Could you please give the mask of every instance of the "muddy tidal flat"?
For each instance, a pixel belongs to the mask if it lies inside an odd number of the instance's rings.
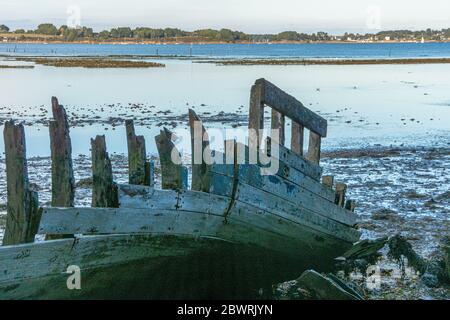
[[[17,61],[30,62],[41,65],[54,67],[67,68],[79,67],[86,68],[144,68],[165,67],[165,65],[161,63],[141,61],[122,60],[109,58],[35,58],[31,57],[21,58],[17,57],[15,60]]]
[[[226,66],[227,65],[403,65],[426,64],[446,64],[450,63],[450,58],[410,58],[406,59],[243,59],[221,60],[216,60],[215,63]],[[205,63],[209,61],[201,61]]]

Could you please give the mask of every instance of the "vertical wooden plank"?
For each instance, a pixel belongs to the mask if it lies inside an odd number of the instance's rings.
[[[347,187],[347,185],[343,183],[336,183],[336,194],[335,203],[340,206],[343,207],[344,207],[345,203],[345,199]]]
[[[72,149],[67,114],[65,108],[59,104],[57,97],[51,97],[53,120],[50,121],[49,126],[51,153],[52,165],[52,196],[51,205],[54,207],[74,207],[75,187],[75,183],[72,160]],[[46,235],[46,240],[52,240],[72,237],[69,235],[63,237],[59,235]]]
[[[311,162],[315,164],[319,164],[320,160],[321,146],[321,139],[320,135],[317,134],[311,131],[310,130],[309,145],[307,159]]]
[[[249,158],[250,163],[257,163],[258,159],[258,151],[261,144],[262,140],[264,125],[264,105],[263,101],[264,93],[264,85],[261,83],[255,83],[251,89],[250,101],[249,116],[249,137],[250,159]]]
[[[50,137],[52,166],[52,198],[51,205],[54,207],[74,207],[75,185],[72,162],[72,149],[67,116],[66,112],[63,106],[58,103],[58,99],[56,97],[52,97],[52,111],[54,120],[50,121],[49,127]]]
[[[154,187],[155,183],[155,170],[154,163],[153,161],[149,161],[145,163],[145,185],[147,186]]]
[[[322,176],[322,184],[327,187],[331,189],[333,187],[334,181],[334,176],[328,175],[324,176]]]
[[[29,185],[26,155],[26,145],[24,128],[22,124],[15,125],[12,120],[6,122],[4,126],[5,159],[6,167],[7,191],[7,211],[6,226],[3,241],[3,245],[13,245],[33,242],[38,229],[41,213],[39,206],[37,193],[29,189]]]
[[[191,148],[192,170],[192,184],[191,189],[198,191],[209,192],[210,188],[210,183],[211,153],[209,143],[209,138],[206,130],[199,116],[191,109],[189,109],[189,121],[191,137]]]
[[[127,140],[128,150],[129,178],[129,183],[135,185],[145,185],[145,176],[146,154],[145,138],[142,136],[136,136],[135,131],[134,124],[133,120],[125,120]]]
[[[106,149],[105,135],[98,136],[94,139],[91,139],[92,167],[93,178],[92,207],[106,207],[113,208],[119,206],[118,199],[118,188],[113,180],[112,167],[110,159]]]
[[[171,139],[173,134],[167,129],[165,127],[155,139],[160,159],[161,166],[162,186],[163,189],[168,189],[181,190],[185,189],[187,184],[186,181],[187,177],[186,172],[187,172],[186,168],[181,165],[181,156]]]
[[[294,153],[298,155],[303,156],[304,140],[304,126],[303,126],[296,122],[292,120],[291,137],[291,149]]]
[[[272,140],[274,141],[278,141],[279,146],[280,145],[285,145],[285,116],[280,113],[274,109],[272,109],[271,124],[271,129],[274,130],[278,130],[278,138],[272,134]]]

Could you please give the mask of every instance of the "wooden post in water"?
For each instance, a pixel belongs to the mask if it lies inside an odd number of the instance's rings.
[[[133,120],[126,120],[125,124],[126,128],[128,151],[129,177],[129,183],[135,185],[146,185],[146,151],[145,140],[143,136],[136,136],[135,131]]]
[[[308,150],[307,159],[311,162],[315,164],[319,164],[320,160],[321,146],[321,136],[312,131],[310,131],[309,140],[309,146]]]
[[[209,143],[209,138],[205,128],[203,125],[201,120],[195,112],[191,109],[189,109],[189,121],[191,137],[191,147],[192,169],[192,184],[191,189],[194,190],[206,192],[210,192],[210,170],[212,161],[211,158],[211,153]]]
[[[343,183],[336,183],[336,192],[335,203],[338,205],[342,207],[344,207],[345,203],[346,192],[347,190],[347,185]]]
[[[103,207],[114,208],[119,206],[118,199],[118,188],[113,179],[111,162],[106,149],[105,135],[101,136],[97,136],[95,139],[91,139],[92,166],[93,178],[92,203],[92,207]]]
[[[272,109],[271,124],[272,131],[273,130],[278,130],[278,139],[276,139],[272,134],[272,139],[273,141],[277,141],[279,145],[285,145],[285,116],[274,109]]]
[[[181,156],[171,139],[173,134],[167,129],[165,127],[155,139],[160,159],[161,166],[162,186],[163,189],[183,190],[187,189],[187,168],[181,165]]]
[[[303,156],[304,140],[304,126],[292,120],[291,137],[291,149],[294,153],[298,155]]]
[[[14,245],[33,242],[38,229],[41,215],[41,210],[39,206],[38,196],[37,192],[31,191],[29,187],[26,154],[26,145],[24,129],[22,124],[15,125],[13,121],[6,121],[4,127],[5,161],[6,165],[7,193],[7,211],[6,226],[3,241],[3,245]]]

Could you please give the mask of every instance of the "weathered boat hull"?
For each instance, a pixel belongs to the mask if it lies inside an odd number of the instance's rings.
[[[0,299],[207,299],[259,298],[261,288],[269,290],[273,283],[297,277],[302,270],[308,268],[320,268],[325,270],[331,266],[332,259],[323,259],[324,251],[315,252],[323,257],[319,259],[303,248],[290,255],[252,245],[246,245],[215,239],[178,236],[96,236],[39,243],[17,247],[4,247],[0,252],[2,263],[1,272],[12,276],[0,282]],[[70,275],[66,272],[68,265],[78,265],[81,270],[81,290],[68,290],[66,281]],[[337,250],[347,248],[348,244],[335,242]],[[331,252],[327,252],[329,257],[333,256]]]
[[[210,150],[206,129],[193,110],[189,110],[192,144],[192,184],[188,191],[188,169],[181,164],[181,156],[172,140],[172,133],[165,128],[155,138],[160,160],[162,190],[154,189],[154,170],[146,158],[144,136],[136,136],[132,121],[126,122],[129,164],[129,185],[118,186],[113,180],[113,174],[104,135],[91,140],[93,179],[92,208],[73,208],[74,182],[65,109],[53,98],[52,103],[59,131],[53,130],[52,157],[52,207],[40,209],[34,193],[30,189],[27,174],[24,127],[10,122],[5,133],[6,149],[8,178],[8,212],[6,246],[0,248],[0,299],[99,299],[114,298],[164,299],[168,298],[193,299],[257,298],[275,283],[292,279],[308,268],[326,271],[332,267],[334,258],[345,252],[361,236],[354,227],[357,218],[350,200],[345,203],[345,185],[332,189],[333,182],[321,183],[323,169],[319,166],[321,140],[328,133],[326,120],[306,108],[296,99],[264,79],[256,81],[251,91],[248,146],[227,139],[224,144],[225,153]],[[260,150],[264,120],[264,104],[272,108],[272,128],[281,131],[278,136],[273,129],[265,150]],[[80,271],[81,289],[68,290],[68,267]],[[285,146],[285,116],[292,119],[291,150]],[[310,129],[308,153],[303,157],[304,128]],[[21,244],[33,241],[36,234],[43,236],[49,241],[27,244]],[[207,157],[198,163],[194,160],[197,153]],[[271,171],[265,161],[259,161],[269,157]]]
[[[157,190],[149,187],[122,185],[119,189],[121,208],[44,208],[38,233],[62,235],[79,234],[85,235],[74,239],[66,239],[0,248],[0,299],[62,299],[149,298],[153,299],[172,298],[194,299],[233,298],[255,298],[262,287],[268,289],[274,283],[294,278],[307,268],[326,270],[332,266],[335,257],[348,249],[359,236],[357,231],[334,220],[302,212],[301,206],[291,211],[286,203],[282,208],[268,204],[258,206],[258,192],[254,190],[251,200],[239,200],[214,194],[192,191]],[[67,290],[67,266],[76,265],[81,269],[82,290]]]

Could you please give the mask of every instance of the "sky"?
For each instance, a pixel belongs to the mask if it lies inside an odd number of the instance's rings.
[[[190,31],[203,28],[228,28],[249,33],[276,33],[288,30],[303,32],[311,32],[324,31],[335,34],[346,32],[377,32],[381,30],[402,29],[418,30],[430,27],[437,29],[450,28],[450,0],[444,0],[281,0],[114,0],[0,0],[0,24],[5,24],[12,29],[20,28],[33,29],[40,23],[49,22],[59,25],[76,22],[84,26],[91,26],[97,31],[119,26],[176,27]]]

